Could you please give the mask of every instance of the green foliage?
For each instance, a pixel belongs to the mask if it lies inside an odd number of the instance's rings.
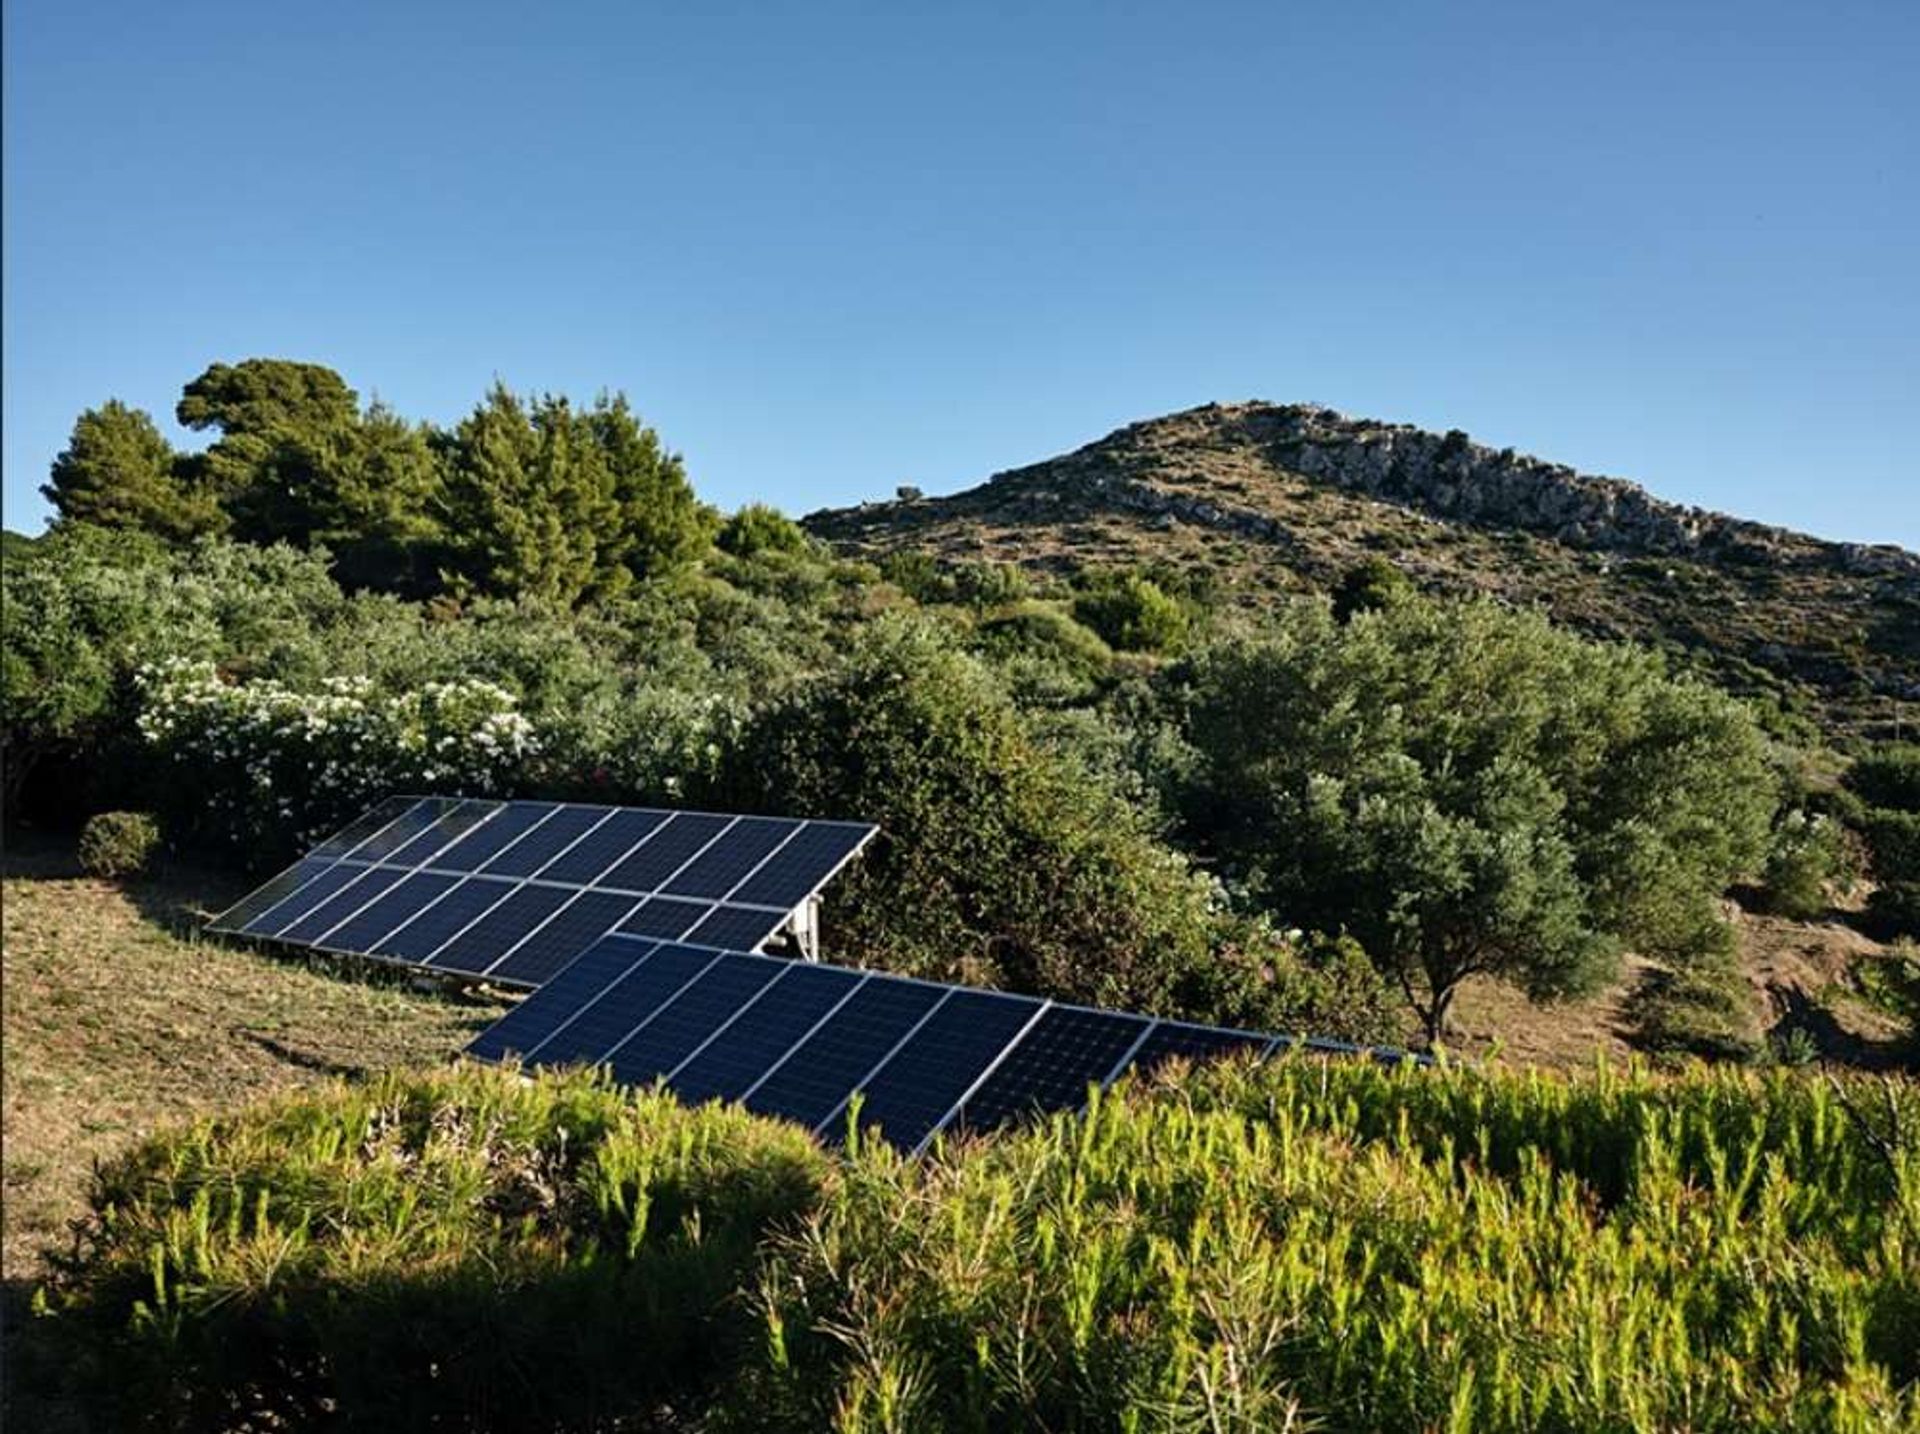
[[[1909,1429],[1920,1410],[1919,1154],[1897,1134],[1920,1128],[1920,1097],[1910,1083],[1770,1074],[1600,1072],[1584,1079],[1292,1058],[1257,1068],[1232,1063],[1130,1083],[1072,1115],[909,1162],[866,1140],[836,1169],[800,1131],[716,1105],[688,1111],[662,1095],[623,1095],[593,1077],[480,1070],[385,1076],[162,1132],[96,1173],[91,1220],[57,1270],[9,1377],[64,1382],[104,1427],[711,1428],[718,1430],[1249,1429]]]
[[[161,1134],[97,1172],[91,1197],[95,1220],[76,1258],[62,1262],[50,1292],[46,1353],[105,1427],[599,1428],[682,1399],[708,1400],[745,1349],[745,1315],[737,1298],[766,1231],[812,1206],[827,1180],[826,1160],[802,1133],[717,1106],[691,1112],[665,1096],[629,1097],[586,1075],[523,1082],[511,1071],[467,1069],[343,1085]]]
[[[218,431],[219,437],[194,461],[195,479],[219,497],[233,519],[237,536],[267,543],[284,537],[299,543],[310,542],[315,524],[310,515],[329,507],[335,470],[351,442],[358,415],[357,396],[336,372],[320,365],[273,359],[248,359],[236,365],[216,363],[186,385],[176,411],[177,420],[188,429]]]
[[[1762,881],[1762,896],[1766,910],[1798,920],[1815,920],[1827,911],[1832,889],[1849,887],[1860,875],[1859,864],[1844,826],[1831,818],[1797,809],[1782,814],[1771,835]]]
[[[972,645],[999,669],[1024,701],[1057,703],[1088,696],[1094,684],[1111,670],[1114,654],[1104,641],[1057,605],[1029,599],[979,622]]]
[[[1920,813],[1873,807],[1867,811],[1864,821],[1864,832],[1870,851],[1873,871],[1877,879],[1885,883],[1920,882]]]
[[[1167,593],[1150,578],[1135,572],[1101,572],[1085,577],[1074,605],[1074,616],[1119,651],[1175,652],[1185,643],[1194,620],[1189,608]]]
[[[210,538],[174,551],[148,534],[64,524],[0,569],[0,695],[5,696],[3,749],[9,809],[44,760],[57,759],[105,777],[119,747],[132,739],[131,673],[141,664],[174,656],[204,658],[251,670],[290,671],[320,665],[325,632],[351,612],[321,564],[284,548],[259,551]],[[83,783],[68,781],[65,800],[84,800]]]
[[[1298,1061],[1255,1071],[1229,1067],[1096,1101],[1087,1115],[911,1166],[867,1149],[801,1233],[780,1240],[759,1284],[764,1350],[729,1404],[737,1428],[950,1431],[993,1429],[1902,1429],[1919,1412],[1912,1327],[1920,1302],[1912,1252],[1920,1175],[1912,1150],[1883,1163],[1825,1086],[1803,1078],[1609,1076],[1579,1081]],[[1909,1130],[1919,1112],[1910,1086],[1887,1087]]]
[[[497,383],[482,403],[457,427],[448,444],[447,525],[455,550],[454,564],[461,579],[479,593],[525,596],[564,607],[619,594],[637,578],[666,572],[694,556],[711,537],[710,517],[694,497],[678,458],[665,454],[652,430],[641,427],[623,397],[601,396],[588,410],[576,411],[566,398],[549,395],[524,400]]]
[[[1628,649],[1595,647],[1554,629],[1542,618],[1481,602],[1438,604],[1406,599],[1338,625],[1321,605],[1299,604],[1259,635],[1202,652],[1182,675],[1199,767],[1187,796],[1190,827],[1226,857],[1270,911],[1306,927],[1351,931],[1403,988],[1437,1038],[1460,980],[1478,972],[1506,977],[1540,1000],[1590,991],[1616,969],[1612,951],[1624,940],[1652,953],[1687,953],[1718,920],[1713,902],[1729,882],[1757,865],[1771,816],[1773,783],[1753,720],[1719,693],[1666,678],[1656,660]]]
[[[81,870],[105,878],[116,878],[145,871],[160,845],[160,828],[150,813],[113,811],[94,814],[82,827],[76,853]]]
[[[762,552],[803,552],[810,546],[810,541],[800,527],[776,508],[762,503],[751,503],[740,508],[721,525],[715,543],[722,551],[738,557],[749,557]]]
[[[1388,559],[1374,554],[1347,571],[1332,592],[1332,608],[1336,620],[1344,623],[1356,613],[1373,611],[1392,606],[1414,595],[1415,589],[1410,579]]]
[[[1847,786],[1859,794],[1869,805],[1910,812],[1920,812],[1920,743],[1886,743],[1876,747],[1857,760],[1845,775]]]
[[[731,759],[717,800],[748,807],[774,803],[796,814],[869,819],[883,828],[877,847],[834,888],[833,925],[845,940],[894,969],[974,980],[1088,1002],[1161,1009],[1181,1008],[1184,990],[1208,966],[1209,892],[1181,859],[1154,840],[1137,810],[1033,741],[1007,694],[987,670],[927,623],[882,621],[859,637],[845,663],[807,681],[757,716]]]
[[[148,413],[109,398],[101,407],[83,412],[76,421],[67,447],[53,460],[50,482],[41,489],[65,522],[138,530],[178,542],[219,528],[225,521],[215,502],[197,486],[182,480],[179,459]]]

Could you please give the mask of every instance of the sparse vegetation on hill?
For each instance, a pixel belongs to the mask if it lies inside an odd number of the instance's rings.
[[[1442,435],[1344,417],[1314,405],[1209,405],[1134,424],[1062,457],[1011,470],[961,494],[814,513],[806,525],[845,555],[883,561],[902,551],[1016,564],[1044,572],[1161,563],[1204,574],[1233,604],[1258,609],[1289,593],[1332,591],[1361,564],[1388,561],[1428,593],[1483,593],[1547,610],[1558,622],[1595,637],[1633,639],[1764,703],[1778,729],[1806,734],[1809,722],[1867,734],[1887,730],[1895,703],[1920,701],[1920,557],[1896,548],[1838,544],[1659,501],[1634,486],[1472,443],[1461,433]]]

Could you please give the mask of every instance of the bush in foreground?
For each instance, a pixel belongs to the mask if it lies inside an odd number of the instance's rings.
[[[113,811],[95,814],[86,821],[79,836],[76,853],[80,868],[90,874],[110,879],[144,872],[160,846],[160,829],[149,813]]]
[[[693,1112],[662,1096],[630,1097],[585,1074],[523,1082],[510,1072],[476,1068],[344,1085],[156,1136],[98,1173],[91,1196],[96,1222],[52,1285],[51,1355],[109,1428],[303,1427],[333,1419],[354,1428],[595,1428],[710,1393],[714,1379],[740,1357],[740,1314],[732,1293],[752,1276],[756,1247],[769,1226],[817,1200],[828,1162],[802,1133],[717,1106]]]
[[[1894,1133],[1920,1129],[1920,1093],[1909,1083],[1831,1085],[1791,1073],[1554,1077],[1297,1060],[1164,1077],[1019,1134],[942,1148],[917,1165],[869,1144],[835,1167],[799,1132],[719,1107],[690,1112],[657,1095],[625,1096],[590,1078],[466,1070],[342,1086],[156,1136],[99,1174],[93,1227],[52,1288],[43,1348],[110,1418],[109,1426],[962,1430],[995,1429],[1900,1429],[1920,1414],[1920,1153]]]

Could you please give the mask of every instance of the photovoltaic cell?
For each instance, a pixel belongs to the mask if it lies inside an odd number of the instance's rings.
[[[308,855],[313,858],[337,858],[344,855],[418,803],[418,797],[389,797],[318,844]]]
[[[624,1041],[611,1049],[608,1059],[615,1078],[638,1086],[668,1074],[728,1022],[781,972],[781,964],[771,959],[724,953]]]
[[[1176,1056],[1192,1062],[1239,1052],[1259,1053],[1271,1044],[1272,1036],[1260,1033],[1207,1027],[1164,1020],[1146,1037],[1128,1063],[1127,1069],[1147,1073]]]
[[[401,963],[430,965],[438,972],[537,986],[617,923],[629,933],[725,949],[755,949],[793,920],[793,906],[741,903],[729,893],[768,872],[762,895],[784,888],[810,895],[874,828],[850,823],[812,823],[785,818],[450,797],[389,798],[327,839],[330,862],[310,856],[238,903],[213,926]],[[489,885],[448,884],[464,872],[479,880],[540,887],[563,895],[524,896]],[[442,878],[427,883],[404,880],[420,873]]]
[[[788,913],[724,905],[713,908],[712,912],[684,935],[684,939],[699,944],[741,951],[753,951],[776,932],[787,919]]]
[[[636,965],[541,1044],[528,1052],[529,1060],[542,1065],[601,1062],[613,1047],[648,1022],[682,989],[718,957],[718,952],[663,943],[641,964]],[[643,952],[651,943],[632,938],[614,937],[609,940]],[[539,992],[527,1000],[548,1004]]]
[[[735,1099],[748,1089],[865,979],[864,973],[804,963],[792,963],[703,1050],[696,1053],[672,1076],[672,1087],[682,1099],[695,1104],[711,1098]]]
[[[275,876],[209,922],[212,929],[226,931],[241,931],[251,922],[293,894],[333,865],[333,861],[308,858],[300,861]]]
[[[408,874],[383,895],[324,935],[321,942],[327,949],[343,952],[371,953],[381,939],[415,917],[453,888],[459,880],[456,876],[427,872]]]
[[[347,853],[347,859],[356,862],[382,861],[426,830],[458,805],[452,798],[428,798],[422,800]]]
[[[361,869],[357,878],[277,934],[279,939],[310,944],[352,915],[367,903],[374,900],[400,879],[403,873],[375,868]]]
[[[692,861],[663,888],[668,894],[718,900],[724,897],[795,831],[795,823],[773,819],[743,817],[726,830],[725,835]]]
[[[586,890],[558,911],[554,918],[536,929],[516,948],[485,973],[498,979],[537,986],[545,981],[593,943],[606,934],[637,904],[633,896]]]
[[[424,962],[465,928],[511,894],[515,885],[506,881],[475,877],[464,880],[443,898],[423,908],[420,914],[373,944],[373,954],[407,962]],[[498,954],[498,950],[484,958],[490,963]]]
[[[1047,1010],[965,1103],[953,1125],[974,1132],[984,1132],[1034,1113],[1078,1108],[1084,1103],[1089,1085],[1103,1084],[1120,1059],[1148,1027],[1148,1018],[1120,1013],[1057,1007]]]
[[[746,1107],[757,1112],[781,1116],[813,1128],[830,1115],[864,1076],[883,1061],[902,1037],[948,993],[946,988],[874,975],[745,1097]]]
[[[553,1036],[556,1030],[582,1012],[598,995],[651,954],[655,943],[609,938],[592,946],[534,996],[528,997],[468,1045],[466,1054],[482,1059],[496,1060],[528,1053]]]
[[[657,891],[684,865],[730,826],[731,818],[703,813],[677,813],[640,848],[605,872],[596,884],[606,888],[646,893]]]
[[[348,865],[333,865],[241,928],[249,935],[272,936],[285,929],[365,873],[366,868]]]
[[[499,803],[480,801],[463,801],[441,814],[432,824],[381,860],[388,864],[411,867],[426,863],[441,850],[484,821],[500,807]]]
[[[428,965],[438,969],[481,974],[500,961],[502,955],[533,932],[571,898],[572,893],[565,888],[522,885],[426,960]]]
[[[514,802],[508,804],[483,825],[437,856],[432,863],[436,868],[473,872],[559,809],[550,803]]]
[[[707,903],[697,903],[669,897],[654,897],[644,902],[619,925],[622,932],[677,941],[705,919],[715,908]],[[729,945],[724,942],[710,942],[704,944]]]
[[[669,813],[649,810],[620,810],[540,871],[538,875],[541,880],[587,885],[665,822]]]
[[[753,905],[762,905],[791,910],[816,890],[858,849],[874,828],[852,823],[810,822],[729,895],[731,901]]]
[[[916,1148],[947,1116],[976,1081],[1042,1007],[1038,1000],[992,992],[956,990],[867,1082],[859,1118],[862,1129],[879,1128],[890,1142],[908,1151]],[[822,1134],[837,1139],[842,1132],[837,1123],[830,1123]]]
[[[478,869],[484,874],[517,877],[528,877],[555,858],[608,815],[610,809],[604,807],[560,806],[543,823]]]

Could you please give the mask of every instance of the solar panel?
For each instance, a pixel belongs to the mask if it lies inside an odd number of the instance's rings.
[[[952,1123],[969,1132],[984,1132],[1037,1113],[1080,1107],[1090,1086],[1104,1086],[1151,1024],[1147,1017],[1069,1007],[1049,1007],[979,1087],[967,1097]]]
[[[863,1084],[863,1101],[858,1120],[862,1129],[878,1129],[891,1143],[909,1150],[916,1148],[956,1111],[963,1098],[994,1067],[999,1057],[1044,1010],[1043,1001],[994,992],[957,990]],[[837,1109],[824,1124],[821,1132],[831,1139],[839,1136]]]
[[[888,1059],[901,1040],[950,992],[948,988],[874,975],[741,1098],[750,1110],[784,1117],[810,1127],[818,1126],[843,1105],[848,1094]]]
[[[478,869],[484,874],[514,877],[530,877],[559,856],[612,814],[610,809],[601,807],[562,806],[555,809],[545,821]]]
[[[1275,1039],[1270,1034],[1201,1026],[1171,1021],[1160,1021],[1148,1034],[1128,1061],[1126,1069],[1147,1072],[1176,1057],[1194,1061],[1236,1053],[1263,1054]]]
[[[599,944],[625,948],[629,954],[629,968],[571,1019],[557,1026],[544,1042],[527,1053],[530,1059],[545,1065],[600,1062],[627,1037],[646,1024],[717,957],[717,952],[614,936]]]
[[[405,920],[391,932],[368,943],[367,954],[407,963],[424,963],[518,888],[512,882],[475,876],[463,881],[440,898],[426,901],[417,914]]]
[[[466,800],[443,812],[417,835],[381,859],[394,865],[413,866],[431,861],[440,851],[450,846],[473,828],[485,821],[498,810],[499,803]]]
[[[1045,1002],[1041,1000],[615,932],[596,943],[473,1043],[468,1053],[487,1059],[516,1053],[532,1065],[605,1064],[616,1080],[637,1086],[659,1081],[686,1103],[735,1098],[754,1111],[799,1122],[830,1144],[844,1139],[850,1121],[915,1154],[942,1132],[983,1133],[1032,1115],[1080,1108],[1090,1089],[1106,1087],[1128,1070],[1149,1070],[1171,1058],[1202,1060],[1241,1051],[1259,1055],[1292,1043],[1398,1061],[1402,1054]]]
[[[633,1084],[644,1084],[671,1072],[702,1046],[781,973],[781,963],[772,959],[728,952],[718,957],[653,1016],[608,1050],[607,1058],[616,1079]]]
[[[334,859],[343,856],[417,804],[421,798],[400,796],[387,798],[318,844],[309,855],[316,859]]]
[[[629,943],[613,937],[593,945],[546,986],[546,1000],[521,1002],[468,1046],[468,1053],[482,1059],[501,1059],[511,1056],[524,1056],[534,1050],[640,961],[652,953],[654,943]]]
[[[434,797],[395,797],[364,813],[211,923],[213,928],[521,986],[537,986],[616,925],[629,934],[750,952],[769,941],[876,829],[868,825],[610,806]],[[525,895],[526,888],[560,895]]]
[[[611,930],[638,903],[632,896],[588,890],[577,895],[484,973],[505,981],[536,986],[547,980],[587,947]]]
[[[433,864],[440,869],[468,872],[475,871],[550,817],[558,809],[549,803],[514,802],[496,810],[485,823],[436,857]]]
[[[767,906],[789,910],[799,905],[833,877],[873,833],[873,828],[854,823],[809,822],[729,895],[735,903]]]
[[[865,973],[807,963],[792,963],[707,1044],[667,1077],[672,1090],[692,1104],[711,1098],[735,1099],[747,1090],[817,1024],[841,1004],[866,978]]]
[[[282,939],[305,943],[313,943],[379,896],[403,876],[404,872],[375,868],[365,868],[337,893],[313,908],[278,934]]]
[[[600,876],[597,885],[635,892],[657,892],[689,861],[695,858],[730,826],[730,819],[705,813],[679,813],[643,847],[625,856]]]

